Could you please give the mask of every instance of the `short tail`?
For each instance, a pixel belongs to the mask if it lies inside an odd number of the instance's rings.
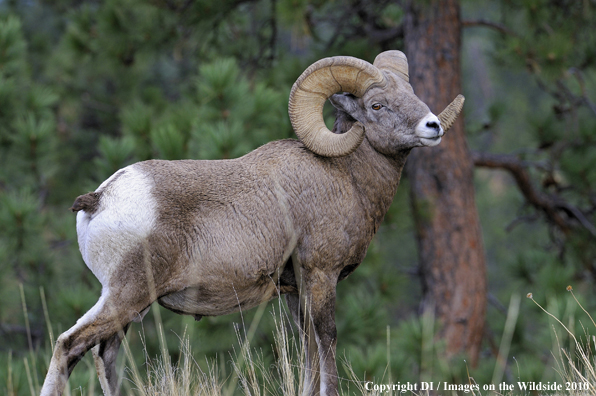
[[[74,212],[77,212],[82,210],[90,214],[92,214],[97,211],[100,202],[101,192],[91,192],[77,197],[72,206],[70,210]]]

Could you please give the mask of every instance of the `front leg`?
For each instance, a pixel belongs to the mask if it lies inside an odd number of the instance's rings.
[[[320,378],[320,393],[314,392],[315,395],[320,394],[320,396],[338,396],[338,378],[336,362],[336,350],[337,334],[335,322],[335,302],[336,296],[337,274],[329,274],[322,270],[316,268],[309,271],[304,271],[304,289],[306,297],[306,311],[310,319],[314,333],[318,350],[318,357],[320,370],[319,374]]]
[[[296,256],[293,255],[294,269],[300,297],[296,296],[287,296],[288,305],[297,323],[301,329],[301,333],[305,342],[307,359],[305,382],[305,394],[325,396],[329,395],[334,396],[338,395],[338,378],[335,357],[337,333],[335,323],[335,304],[337,279],[337,274],[329,273],[317,268],[304,269],[299,263]]]
[[[304,308],[301,308],[300,299],[299,295],[293,294],[285,294],[287,304],[295,323],[298,328],[304,350],[303,374],[304,372],[301,394],[307,396],[317,394],[320,387],[319,364],[319,354],[313,325],[310,316],[304,316]],[[302,307],[306,306],[303,303]]]

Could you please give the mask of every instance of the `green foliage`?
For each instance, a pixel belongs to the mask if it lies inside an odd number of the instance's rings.
[[[231,59],[224,59],[214,63],[205,65],[200,68],[196,84],[198,101],[200,105],[192,130],[192,138],[189,144],[191,155],[200,158],[233,158],[239,156],[276,137],[282,136],[283,128],[282,114],[285,110],[285,102],[278,93],[262,84],[257,84],[252,90],[247,79],[240,76],[240,71],[236,63]]]
[[[4,78],[20,75],[26,70],[25,56],[26,52],[26,42],[22,36],[20,19],[13,15],[4,15],[0,25],[0,72]]]
[[[36,231],[40,228],[42,221],[38,214],[39,204],[34,194],[26,188],[20,191],[13,191],[2,195],[1,199],[2,205],[2,209],[0,212],[0,218],[3,222],[6,235],[4,241],[7,247],[13,251],[28,255],[30,254],[29,246],[37,246],[39,241],[36,240],[39,236]]]
[[[53,337],[69,328],[100,296],[100,285],[81,260],[77,245],[73,216],[68,210],[75,197],[93,189],[117,170],[136,161],[151,159],[232,159],[274,139],[294,137],[287,116],[287,98],[292,83],[310,62],[329,55],[352,55],[371,61],[381,49],[402,48],[400,36],[395,36],[406,13],[395,1],[364,2],[292,0],[231,2],[213,0],[191,1],[57,1],[4,2],[0,6],[0,296],[0,367],[13,367],[14,394],[30,394],[23,357],[29,353],[19,288],[22,282],[28,307],[27,317],[36,336],[35,352],[41,356],[33,370],[42,379],[49,359],[47,330],[39,289],[45,289]],[[595,224],[596,159],[593,148],[595,141],[596,42],[594,5],[587,1],[522,0],[518,1],[464,2],[463,13],[502,22],[508,33],[486,34],[474,29],[464,30],[466,40],[473,35],[489,55],[464,60],[465,70],[482,69],[481,60],[490,63],[489,82],[464,75],[469,130],[474,130],[470,146],[496,152],[517,153],[530,165],[535,186],[579,208],[588,223]],[[399,381],[426,379],[467,382],[463,359],[443,360],[444,344],[433,336],[441,325],[417,313],[421,295],[416,258],[416,244],[406,179],[360,268],[338,286],[338,357],[346,356],[356,374]],[[593,289],[596,249],[592,232],[567,213],[575,226],[566,234],[544,222],[541,213],[523,205],[524,199],[508,176],[477,172],[477,204],[480,210],[489,265],[488,272],[493,305],[489,306],[487,336],[478,368],[468,368],[479,384],[491,381],[507,311],[493,301],[509,301],[512,293],[526,293],[529,287],[549,301],[548,306],[571,323],[574,313],[557,294],[569,282],[585,289],[586,308],[594,309]],[[141,365],[143,348],[151,356],[160,353],[157,312],[161,312],[168,345],[177,346],[186,328],[195,354],[203,368],[203,354],[216,361],[226,378],[231,371],[228,352],[238,342],[232,324],[249,327],[258,310],[222,317],[204,318],[200,323],[156,308],[141,324],[133,324],[128,337]],[[535,381],[553,378],[550,329],[539,321],[542,311],[523,306],[512,336],[510,356],[505,376]],[[266,314],[259,323],[252,344],[263,350],[266,365],[277,357],[270,347],[273,324]],[[73,388],[87,383],[94,370],[89,355],[72,374]],[[4,371],[0,371],[0,392],[9,389]],[[419,207],[421,219],[430,215],[429,207]],[[533,223],[515,222],[517,218],[531,218]],[[265,309],[280,310],[276,301]],[[387,32],[387,40],[373,32]]]
[[[593,77],[596,70],[596,59],[594,55],[596,46],[596,35],[592,27],[596,21],[596,9],[592,3],[568,1],[530,0],[503,3],[501,14],[503,19],[511,29],[497,39],[497,61],[530,78],[533,84],[524,84],[525,91],[512,90],[506,93],[507,97],[527,96],[529,105],[525,110],[517,103],[506,107],[509,112],[523,110],[520,115],[526,119],[527,136],[533,137],[521,158],[527,162],[531,174],[535,177],[534,188],[556,203],[561,217],[565,220],[567,227],[550,231],[552,244],[548,254],[554,270],[561,265],[575,269],[574,276],[583,278],[582,271],[593,271],[595,261],[594,250],[590,248],[596,240],[596,235],[593,197],[596,191],[596,175],[593,170],[596,158],[590,149],[596,138],[596,108],[593,95],[596,83]],[[507,120],[492,119],[491,125],[506,127]],[[521,135],[517,126],[515,134],[505,138],[516,138]]]
[[[121,168],[132,163],[133,155],[135,148],[135,141],[129,136],[125,136],[117,138],[106,136],[101,136],[98,143],[98,149],[100,156],[95,158],[94,162],[99,180],[104,180]]]
[[[504,48],[507,60],[515,62],[523,62],[532,72],[540,74],[550,79],[560,78],[565,69],[572,66],[588,65],[594,63],[594,51],[595,47],[593,30],[581,28],[585,26],[593,26],[595,16],[594,7],[588,2],[539,0],[533,1],[519,1],[509,2],[505,8],[504,16],[518,35],[514,37],[507,38]]]

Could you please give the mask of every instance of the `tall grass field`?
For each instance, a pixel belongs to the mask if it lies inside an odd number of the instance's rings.
[[[122,395],[147,396],[296,396],[305,394],[305,357],[302,338],[293,324],[284,304],[280,300],[271,304],[263,304],[257,308],[251,322],[235,324],[229,332],[235,332],[238,343],[212,360],[192,353],[190,334],[186,330],[177,335],[178,345],[169,345],[158,305],[154,304],[146,320],[153,320],[159,344],[159,353],[151,355],[146,346],[147,335],[142,323],[130,330],[122,345],[118,366]],[[348,358],[338,352],[338,364],[344,368],[345,377],[340,378],[341,395],[563,395],[584,396],[596,394],[596,365],[595,361],[596,341],[596,324],[589,312],[584,309],[570,286],[566,289],[574,303],[581,309],[587,324],[575,331],[546,309],[530,293],[526,296],[544,312],[545,322],[551,322],[556,347],[552,351],[559,378],[553,382],[543,383],[529,382],[514,373],[519,363],[509,355],[509,346],[519,311],[520,297],[512,297],[499,349],[499,355],[494,368],[492,383],[496,389],[485,389],[488,385],[476,383],[473,369],[469,368],[467,383],[433,382],[444,388],[439,390],[408,389],[389,371],[391,356],[387,353],[387,369],[382,378],[369,378],[366,373],[355,373]],[[0,375],[5,381],[0,393],[8,396],[27,395],[38,396],[51,356],[51,349],[56,336],[48,311],[44,309],[50,346],[44,349],[35,349],[31,341],[31,330],[26,320],[26,328],[30,349],[25,356],[15,356],[9,351]],[[89,352],[73,372],[65,392],[65,396],[90,396],[102,394],[91,355]],[[265,315],[270,315],[275,325],[271,337],[272,360],[261,350],[252,347],[251,342],[262,319]],[[499,388],[506,370],[513,372],[514,380],[508,383],[511,388]],[[431,332],[423,342],[427,344],[439,342]],[[22,289],[23,312],[27,318],[27,307]],[[41,290],[42,304],[46,307],[43,290]],[[433,377],[420,379],[432,382]],[[566,335],[567,341],[563,340],[561,334]],[[389,333],[386,342],[390,342]]]

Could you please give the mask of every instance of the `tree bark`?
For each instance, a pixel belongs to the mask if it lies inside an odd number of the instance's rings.
[[[421,275],[424,296],[422,309],[435,309],[435,316],[442,325],[438,336],[446,341],[447,357],[465,352],[475,366],[479,354],[484,327],[486,302],[486,276],[484,252],[479,221],[475,204],[473,180],[473,163],[465,140],[463,117],[462,114],[447,133],[438,147],[415,149],[409,157],[406,169],[411,188],[411,198],[417,235]],[[461,28],[459,0],[431,0],[423,2],[413,2],[407,7],[404,33],[405,51],[409,62],[410,82],[417,95],[437,114],[461,91],[460,76],[460,60]]]

